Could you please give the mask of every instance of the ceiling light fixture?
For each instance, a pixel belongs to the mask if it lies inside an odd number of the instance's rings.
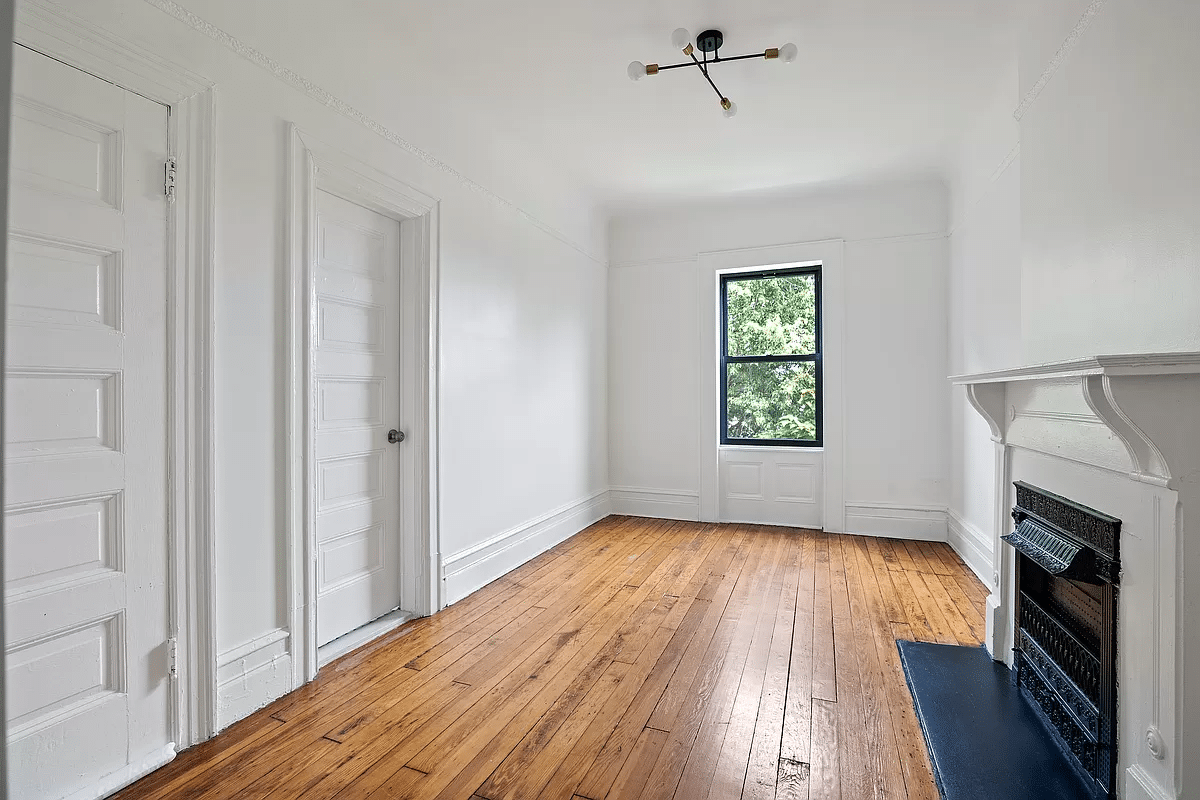
[[[723,113],[727,119],[737,114],[737,106],[719,90],[709,74],[710,67],[719,63],[750,59],[780,60],[789,64],[797,60],[799,51],[796,45],[790,43],[778,48],[770,48],[760,53],[724,58],[718,54],[724,42],[723,35],[720,30],[706,30],[699,35],[693,46],[690,34],[686,29],[678,28],[671,35],[671,44],[690,57],[691,61],[663,66],[635,61],[629,64],[627,74],[631,80],[637,81],[648,75],[656,75],[663,71],[687,67],[697,67],[718,96]],[[703,54],[701,59],[694,54],[697,48]]]

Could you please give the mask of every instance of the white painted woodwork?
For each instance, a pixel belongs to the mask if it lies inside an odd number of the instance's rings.
[[[566,539],[583,529],[613,513],[627,513],[612,507],[608,491],[601,491],[581,501],[555,509],[533,520],[500,533],[472,547],[445,556],[442,579],[446,604],[454,603]]]
[[[720,512],[722,521],[782,525],[819,529],[823,527],[823,494],[822,487],[824,462],[822,449],[737,446],[721,446],[719,450]]]
[[[1011,662],[1015,581],[1013,549],[998,538],[1013,527],[1008,513],[1016,499],[1011,482],[1022,480],[1121,519],[1121,581],[1118,612],[1118,759],[1119,781],[1126,797],[1172,798],[1199,779],[1195,726],[1200,717],[1200,688],[1187,678],[1195,673],[1200,656],[1200,633],[1194,623],[1200,560],[1195,511],[1200,502],[1200,352],[1107,356],[960,376],[952,380],[966,388],[971,404],[991,429],[996,457],[994,492],[997,513],[990,533],[996,557],[987,617],[987,645],[995,657]]]
[[[845,457],[843,382],[845,373],[844,342],[845,305],[844,242],[827,241],[702,253],[698,256],[699,292],[698,300],[700,362],[699,429],[700,476],[699,503],[702,521],[732,520],[744,516],[744,520],[783,525],[797,524],[802,517],[830,531],[845,532],[845,503],[843,465]],[[721,274],[812,264],[821,265],[823,447],[809,450],[804,456],[790,459],[764,454],[744,458],[745,450],[721,446],[720,380],[718,370],[721,319],[719,285]],[[805,481],[805,466],[812,470],[813,481]],[[798,471],[779,473],[779,465]]]
[[[277,692],[281,681],[295,687],[315,677],[321,664],[352,641],[401,623],[406,614],[429,614],[442,607],[440,583],[437,460],[437,327],[439,210],[437,200],[291,126],[288,151],[288,291],[285,297],[289,355],[284,384],[290,388],[284,416],[288,439],[284,488],[289,549],[287,566],[289,627],[286,652],[273,657],[254,643],[266,641],[260,636],[228,653],[257,652],[244,663],[259,662],[246,674],[231,675],[219,688],[222,710],[232,719],[251,703]],[[347,303],[322,296],[317,274],[322,238],[319,229],[318,189],[399,223],[399,406],[395,411],[405,433],[395,485],[399,496],[399,605],[403,612],[392,613],[318,648],[318,545],[315,521],[319,484],[313,444],[320,430],[322,412],[315,401],[314,348],[318,337],[330,338],[332,348],[376,347],[370,342],[388,335],[386,318],[369,309],[340,324],[336,316],[317,310]]]
[[[167,135],[176,164],[176,189],[167,220],[168,252],[168,473],[180,477],[170,481],[169,530],[170,538],[171,630],[178,640],[175,689],[174,740],[179,749],[204,740],[213,734],[216,655],[215,541],[212,525],[214,503],[213,482],[213,258],[215,202],[215,92],[212,82],[179,65],[172,50],[165,58],[90,23],[49,0],[25,0],[19,5],[14,35],[17,43],[170,107]],[[116,313],[119,296],[109,296],[112,281],[101,277],[97,295],[87,291],[66,301],[69,306],[42,306],[48,287],[23,281],[24,296],[16,299],[24,319],[97,320],[96,305],[105,319]],[[93,796],[103,796],[172,758],[175,747],[166,747],[90,788]],[[83,254],[78,266],[88,270],[97,266],[95,255]],[[104,262],[102,268],[109,272],[115,265]]]
[[[399,607],[401,594],[400,517],[400,453],[405,444],[388,444],[388,429],[400,429],[400,298],[401,235],[400,222],[324,191],[316,192],[314,272],[315,310],[312,375],[314,420],[316,561],[317,575],[317,643],[321,646]]]
[[[172,752],[172,679],[169,660],[167,477],[167,208],[161,176],[168,145],[166,107],[20,46],[16,50],[7,358],[5,539],[6,663],[10,789],[16,797],[51,800],[112,781],[148,761],[159,763]]]

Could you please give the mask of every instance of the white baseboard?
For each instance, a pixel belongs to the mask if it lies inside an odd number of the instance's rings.
[[[691,521],[699,521],[699,492],[686,492],[634,487],[612,487],[611,494],[613,513],[623,515]]]
[[[856,534],[888,538],[942,542],[947,541],[947,515],[945,507],[931,506],[898,505],[879,503],[847,502],[845,506],[846,532]]]
[[[587,527],[612,513],[609,491],[605,490],[583,499],[561,507],[528,522],[503,532],[477,545],[446,557],[443,562],[442,575],[446,605],[452,604],[514,569]]]
[[[993,574],[994,566],[993,545],[989,537],[952,509],[948,509],[948,542],[963,560],[989,589],[993,586]]]
[[[216,726],[218,731],[258,710],[292,690],[291,657],[289,650],[289,632],[284,629],[276,629],[225,652],[218,657]]]
[[[1134,765],[1126,770],[1125,792],[1124,794],[1125,800],[1173,800],[1176,796],[1175,792],[1164,789],[1141,765]]]

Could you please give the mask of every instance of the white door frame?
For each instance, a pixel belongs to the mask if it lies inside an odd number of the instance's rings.
[[[438,576],[437,433],[437,379],[438,201],[300,131],[293,125],[290,130],[288,163],[289,195],[288,268],[285,272],[287,335],[286,386],[287,495],[286,522],[289,556],[288,602],[294,688],[314,678],[317,674],[315,476],[312,357],[315,332],[315,192],[323,190],[401,222],[401,423],[407,435],[401,454],[401,593],[401,608],[426,617],[441,607]]]
[[[845,444],[844,349],[845,302],[843,262],[844,241],[838,239],[702,253],[698,254],[701,364],[700,373],[700,449],[699,517],[702,522],[721,521],[719,461],[721,417],[719,399],[719,381],[721,308],[719,287],[721,274],[767,268],[784,264],[818,263],[822,265],[821,277],[822,355],[823,471],[822,492],[824,531],[845,532],[844,465]]]
[[[168,148],[177,163],[176,195],[168,211],[168,354],[167,375],[168,485],[169,621],[177,649],[171,713],[177,749],[209,739],[215,732],[216,684],[215,597],[214,592],[215,544],[212,528],[214,515],[212,358],[214,273],[213,268],[215,201],[215,92],[212,82],[86,21],[45,0],[23,0],[17,7],[15,42],[168,106]]]

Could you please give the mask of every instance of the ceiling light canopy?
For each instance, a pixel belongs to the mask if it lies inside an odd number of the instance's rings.
[[[759,53],[723,58],[718,53],[724,42],[722,32],[718,30],[706,30],[699,35],[693,45],[690,34],[685,28],[678,28],[671,35],[671,43],[692,60],[670,65],[644,64],[639,61],[632,61],[626,70],[630,80],[637,81],[648,75],[656,75],[662,71],[695,66],[718,95],[723,114],[727,119],[737,114],[737,106],[719,90],[710,75],[711,66],[723,62],[762,58],[768,60],[779,60],[790,64],[799,58],[799,50],[795,44],[789,43],[777,48],[771,48]],[[695,55],[696,49],[702,53],[702,58]]]

